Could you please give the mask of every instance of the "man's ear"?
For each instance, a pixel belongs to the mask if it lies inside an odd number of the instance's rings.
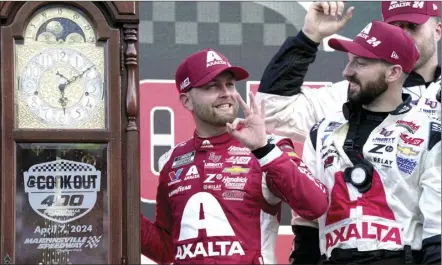
[[[439,18],[436,23],[436,31],[435,38],[436,42],[440,41],[442,33],[442,23]]]
[[[392,65],[387,68],[386,75],[386,82],[391,83],[395,82],[401,79],[402,78],[403,70],[401,66],[399,65]]]
[[[190,111],[194,110],[193,109],[193,105],[192,102],[190,98],[190,95],[187,93],[181,93],[179,97],[181,102],[184,107],[185,108]]]

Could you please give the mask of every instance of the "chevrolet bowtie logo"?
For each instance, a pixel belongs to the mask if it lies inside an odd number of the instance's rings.
[[[224,168],[223,173],[229,173],[234,174],[247,173],[249,172],[249,168],[244,168],[237,166],[233,166],[229,168]]]
[[[407,147],[398,147],[398,150],[402,153],[406,155],[417,155],[418,153],[411,148]]]
[[[291,157],[299,158],[299,156],[294,152],[288,152],[287,155]]]

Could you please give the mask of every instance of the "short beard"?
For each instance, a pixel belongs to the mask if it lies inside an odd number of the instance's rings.
[[[361,89],[357,92],[351,92],[350,88],[349,86],[348,93],[348,99],[351,103],[359,105],[366,105],[370,104],[384,93],[388,89],[388,85],[385,81],[385,73],[382,73],[377,80],[368,82],[365,86],[362,86],[360,81],[356,76],[348,77],[348,81],[358,84]]]
[[[233,115],[225,115],[223,116],[219,115],[215,112],[214,111],[211,106],[194,105],[194,112],[196,117],[207,124],[217,127],[222,127],[226,125],[226,123],[231,123],[237,118],[238,112],[238,106],[236,103],[233,107],[235,108]]]
[[[436,52],[436,48],[434,42],[433,43],[434,37],[434,33],[433,33],[430,39],[426,40],[422,46],[423,47],[419,47],[420,55],[421,55],[414,68],[415,70],[418,69],[419,69],[427,63],[432,57],[435,53]]]

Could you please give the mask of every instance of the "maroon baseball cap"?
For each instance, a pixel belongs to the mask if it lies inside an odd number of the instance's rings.
[[[249,73],[243,68],[231,65],[225,56],[217,51],[208,48],[190,55],[180,64],[176,72],[175,79],[176,87],[180,93],[184,93],[193,87],[200,87],[214,79],[218,75],[226,71],[228,71],[232,73],[237,81],[245,79],[249,77]]]
[[[334,49],[339,51],[348,52],[361,57],[376,59],[381,59],[389,63],[401,65],[404,72],[410,73],[411,72],[420,56],[420,54],[413,39],[403,30],[399,27],[380,21],[372,21],[351,41],[333,38],[328,41],[329,46]]]
[[[422,24],[426,22],[432,16],[440,16],[441,1],[382,1],[382,15],[385,22],[389,23],[399,21],[404,21],[413,23],[418,24]]]

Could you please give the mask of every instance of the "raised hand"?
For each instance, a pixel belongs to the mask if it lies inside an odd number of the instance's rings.
[[[254,150],[264,146],[267,144],[267,137],[264,119],[265,115],[265,108],[264,101],[261,102],[261,108],[259,109],[256,103],[252,92],[249,93],[251,109],[246,104],[238,93],[236,95],[236,99],[243,111],[245,115],[245,119],[238,118],[232,123],[226,123],[227,130],[231,135],[245,146],[249,148],[250,150]]]
[[[344,1],[329,1],[327,2],[314,2],[310,7],[305,17],[303,30],[304,34],[308,37],[313,41],[320,43],[324,38],[335,34],[345,26],[348,21],[352,18],[354,8],[353,6],[347,9],[345,13],[344,12],[345,6]]]

